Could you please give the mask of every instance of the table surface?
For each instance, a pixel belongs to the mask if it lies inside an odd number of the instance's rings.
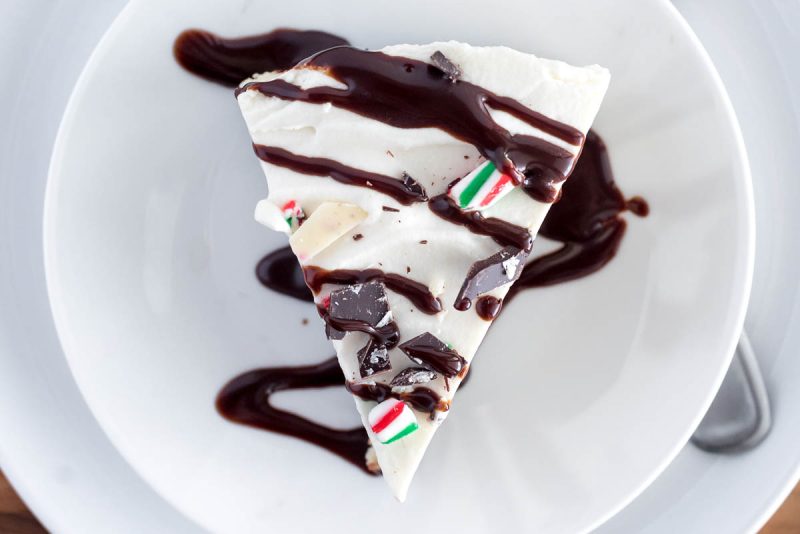
[[[16,494],[0,471],[0,534],[40,534],[46,531]],[[760,534],[800,534],[800,485],[798,485],[782,506],[762,530]]]

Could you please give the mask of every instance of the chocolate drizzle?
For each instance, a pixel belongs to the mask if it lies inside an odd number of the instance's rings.
[[[501,96],[463,80],[454,80],[440,68],[421,61],[346,47],[337,47],[320,52],[302,63],[307,67],[321,69],[348,87],[344,89],[322,86],[303,89],[280,79],[249,83],[237,90],[237,94],[250,90],[256,90],[269,97],[319,104],[330,104],[398,128],[438,128],[473,146],[500,169],[514,177],[532,197],[544,202],[553,202],[558,196],[556,185],[567,178],[576,158],[572,153],[542,139],[524,135],[513,135],[492,120],[489,110],[493,109],[506,112],[526,123],[577,147],[582,145],[584,137],[580,131],[534,111],[513,99]]]
[[[343,184],[368,188],[390,196],[402,204],[407,205],[416,202],[426,201],[427,197],[422,186],[411,178],[406,176],[401,179],[368,172],[344,165],[334,160],[324,158],[301,156],[280,148],[254,144],[254,150],[259,159],[271,164],[289,169],[300,174],[316,176],[327,176]]]
[[[373,401],[379,403],[389,398],[395,398],[408,403],[416,410],[423,413],[428,413],[433,418],[436,411],[447,411],[449,408],[449,403],[440,398],[438,394],[426,387],[416,387],[412,391],[402,392],[395,392],[391,386],[386,384],[373,382],[366,383],[352,382],[346,382],[346,388],[354,395],[364,400]]]
[[[381,282],[389,289],[407,298],[421,311],[427,314],[436,314],[442,310],[442,304],[430,291],[426,286],[407,277],[398,274],[386,273],[378,269],[352,270],[347,269],[327,270],[313,266],[309,266],[304,269],[305,283],[315,292],[319,292],[324,283],[346,285],[361,284],[372,281]]]
[[[231,380],[220,392],[216,401],[217,410],[226,418],[238,423],[299,438],[324,448],[348,461],[369,474],[374,474],[367,469],[365,457],[369,446],[369,440],[366,430],[362,427],[345,430],[334,429],[272,406],[269,400],[272,394],[286,390],[341,386],[344,382],[344,377],[335,356],[316,365],[289,367],[274,367],[246,372]]]
[[[426,332],[398,346],[411,360],[443,375],[448,378],[452,378],[460,374],[467,366],[466,360],[455,351],[429,332]]]
[[[393,320],[382,326],[374,326],[365,320],[357,319],[348,319],[332,317],[326,308],[318,306],[317,308],[320,316],[325,322],[328,327],[336,331],[345,332],[360,332],[366,334],[380,346],[384,346],[388,349],[392,348],[397,345],[399,338],[399,331],[396,323]]]
[[[453,199],[444,194],[432,198],[428,203],[429,209],[442,218],[456,224],[462,225],[474,233],[491,237],[502,246],[513,246],[526,252],[532,250],[533,238],[527,229],[496,218],[486,218],[478,211],[462,211]]]
[[[203,30],[190,29],[181,33],[175,41],[173,48],[174,55],[178,63],[188,71],[207,80],[231,87],[235,87],[246,78],[261,72],[289,69],[302,60],[317,52],[336,46],[349,44],[345,39],[320,31],[303,31],[287,29],[278,29],[268,33],[241,38],[227,39]]]

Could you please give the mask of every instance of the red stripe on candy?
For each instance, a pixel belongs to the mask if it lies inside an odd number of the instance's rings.
[[[285,210],[290,209],[294,209],[294,208],[296,204],[294,200],[291,200],[284,204],[284,206],[280,209]]]
[[[480,204],[481,207],[489,205],[492,201],[501,191],[506,184],[513,180],[509,175],[503,174],[496,184],[492,188]]]
[[[397,402],[385,415],[372,426],[372,431],[377,434],[383,430],[387,427],[396,419],[400,416],[404,407],[404,402]]]

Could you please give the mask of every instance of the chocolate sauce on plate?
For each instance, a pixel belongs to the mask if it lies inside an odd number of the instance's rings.
[[[615,183],[605,143],[597,133],[589,131],[581,156],[569,179],[563,186],[561,199],[551,206],[547,216],[539,231],[539,235],[564,243],[560,249],[535,259],[526,265],[521,276],[508,292],[507,301],[524,289],[552,285],[583,277],[599,270],[615,256],[626,230],[626,221],[619,216],[622,212],[629,211],[639,216],[646,216],[650,210],[644,198],[634,197],[627,202]]]
[[[304,279],[303,273],[295,256],[289,246],[285,246],[266,255],[259,261],[256,267],[256,277],[266,287],[279,293],[308,302],[313,302],[313,295]]]
[[[334,429],[289,412],[274,407],[270,402],[271,395],[278,392],[296,389],[319,388],[343,385],[344,377],[335,356],[315,365],[259,369],[241,374],[229,382],[218,395],[216,405],[219,413],[229,420],[254,427],[295,437],[317,445],[334,453],[368,473],[365,457],[369,444],[369,439],[366,430],[362,427],[345,430]]]
[[[176,40],[173,47],[174,56],[180,65],[190,72],[207,80],[231,87],[235,87],[245,79],[257,73],[269,71],[290,69],[302,60],[317,52],[336,46],[349,44],[344,38],[319,31],[303,31],[287,29],[278,29],[268,33],[240,38],[227,39],[199,29],[190,29],[181,33]]]

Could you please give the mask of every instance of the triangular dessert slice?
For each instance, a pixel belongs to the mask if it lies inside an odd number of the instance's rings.
[[[236,94],[268,182],[269,196],[256,208],[256,218],[265,225],[290,235],[290,243],[302,267],[374,448],[381,470],[397,499],[404,500],[412,478],[433,435],[449,411],[453,397],[508,290],[522,270],[534,236],[574,164],[608,86],[609,72],[597,66],[578,68],[500,47],[474,47],[452,41],[419,46],[399,45],[372,52],[341,46],[318,53],[287,72],[266,72],[244,82]]]

